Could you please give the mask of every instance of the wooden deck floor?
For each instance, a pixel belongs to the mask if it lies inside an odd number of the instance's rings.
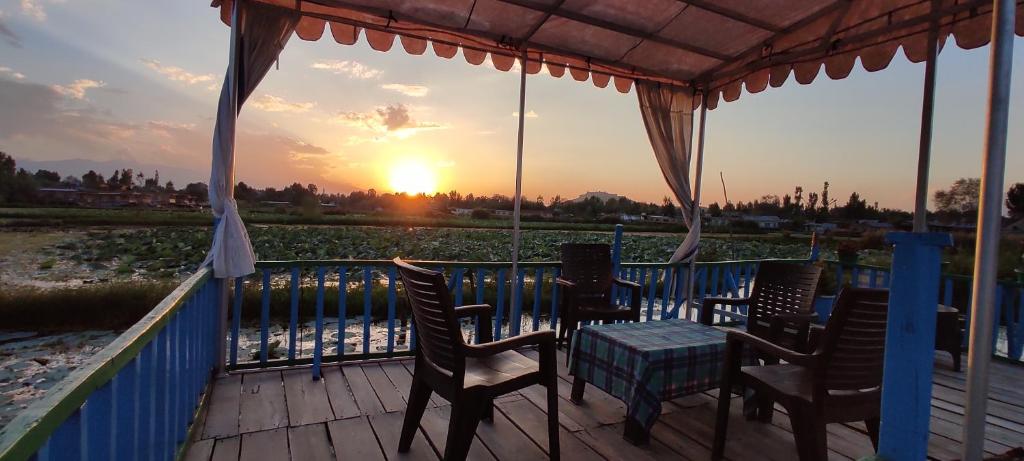
[[[437,460],[444,447],[450,406],[440,398],[431,402],[409,454],[398,455],[397,447],[413,365],[410,360],[325,367],[323,380],[312,381],[308,369],[262,371],[233,375],[216,381],[206,416],[200,422],[186,457],[188,461],[233,460]],[[625,412],[623,403],[588,385],[584,406],[568,402],[571,378],[567,375],[563,356],[560,363],[559,403],[562,458],[569,460],[709,459],[714,425],[715,392],[697,394],[665,404],[665,412],[652,431],[652,440],[649,446],[635,447],[621,437]],[[497,400],[494,423],[481,422],[469,457],[476,460],[529,460],[545,458],[547,445],[544,388],[537,386]],[[992,367],[986,451],[1000,453],[1024,444],[1024,367],[997,362]],[[938,355],[936,361],[929,455],[936,460],[958,459],[964,396],[964,374],[952,372],[948,355]],[[726,457],[736,460],[761,459],[785,461],[797,459],[787,416],[778,412],[772,424],[749,423],[736,413],[732,419]],[[873,451],[862,424],[828,426],[830,460],[856,459]],[[738,412],[741,405],[735,402],[731,407]]]

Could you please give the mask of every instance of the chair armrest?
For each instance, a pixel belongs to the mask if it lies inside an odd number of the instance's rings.
[[[618,278],[613,278],[613,283],[620,286],[631,289],[637,290],[641,288],[639,284],[637,283]]]
[[[454,308],[456,318],[463,318],[483,314],[492,315],[494,311],[493,307],[487,304],[478,304],[474,305],[467,305]]]
[[[479,304],[477,305],[471,305],[461,306],[454,309],[455,315],[458,319],[475,316],[478,316],[476,335],[480,343],[489,343],[493,341],[493,329],[491,320],[494,309],[492,306],[485,304]]]
[[[630,307],[636,321],[639,321],[641,305],[642,287],[637,283],[628,281],[618,278],[613,278],[613,283],[630,291]]]
[[[720,304],[727,305],[745,305],[750,303],[750,297],[716,297],[708,296],[703,298],[702,302],[703,304],[716,305]]]
[[[812,351],[816,350],[824,333],[824,326],[815,324],[811,324],[809,329],[809,333],[807,343],[807,350]]]
[[[711,326],[713,323],[714,306],[722,304],[727,305],[742,305],[749,304],[751,298],[747,297],[740,298],[728,297],[704,297],[700,305],[700,313],[699,322],[705,325]]]
[[[542,352],[546,345],[553,349],[555,342],[555,335],[554,331],[538,331],[484,344],[474,345],[465,345],[467,357],[486,357],[518,348],[528,346],[541,346]]]
[[[785,328],[788,326],[797,330],[797,346],[800,352],[813,349],[807,347],[807,340],[809,328],[818,317],[817,313],[785,313],[773,315],[770,321],[770,339],[777,342],[782,336]]]
[[[742,331],[731,329],[727,331],[727,343],[740,343],[757,350],[763,354],[766,354],[785,361],[792,364],[804,366],[814,366],[817,362],[817,356],[810,354],[803,354],[777,345],[766,340]]]

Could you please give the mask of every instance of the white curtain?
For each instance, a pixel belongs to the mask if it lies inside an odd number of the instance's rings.
[[[647,81],[637,80],[636,85],[640,109],[649,139],[666,182],[681,206],[684,220],[689,230],[681,245],[676,249],[669,262],[683,262],[691,260],[696,254],[700,236],[700,226],[699,207],[695,212],[693,195],[690,181],[691,143],[694,116],[693,109],[694,94],[691,90]]]
[[[298,15],[253,2],[244,2],[239,4],[241,33],[240,40],[236,43],[238,72],[237,88],[238,92],[237,108],[232,108],[230,89],[233,84],[230,67],[222,88],[213,139],[211,176],[209,188],[209,199],[216,221],[212,247],[203,265],[212,264],[215,277],[220,278],[243,276],[254,272],[255,256],[247,232],[239,214],[233,194],[236,117],[244,102],[255,89],[277,59],[293,32],[299,19]]]

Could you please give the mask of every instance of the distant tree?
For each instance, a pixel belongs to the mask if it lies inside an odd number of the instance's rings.
[[[849,198],[847,204],[842,208],[842,212],[845,218],[850,219],[862,219],[866,217],[868,208],[867,207],[866,200],[861,199],[857,192],[853,192]]]
[[[134,185],[134,173],[133,169],[122,169],[120,178],[119,185],[122,190],[131,190]]]
[[[487,210],[477,208],[479,209],[474,209],[471,213],[471,217],[474,219],[488,219],[491,217],[491,213]]]
[[[0,150],[0,203],[7,202],[14,187],[14,183],[16,175],[16,162],[12,157]]]
[[[173,182],[173,181],[168,180],[164,186],[164,190],[168,192],[176,192],[175,186]]]
[[[960,178],[953,183],[949,189],[936,191],[934,195],[934,200],[937,212],[945,218],[961,220],[970,219],[976,217],[979,204],[980,178]]]
[[[664,195],[661,207],[661,214],[668,217],[672,217],[676,216],[676,208],[670,198]],[[590,197],[595,199],[597,197]]]
[[[120,170],[115,169],[111,176],[107,179],[106,184],[112,189],[120,189],[121,187]]]
[[[38,185],[33,175],[23,168],[19,168],[16,174],[11,188],[5,201],[9,203],[32,203],[36,198]]]
[[[813,191],[808,194],[807,204],[806,208],[808,212],[813,213],[817,211],[817,206],[819,199],[819,195]]]
[[[101,184],[104,183],[103,177],[92,170],[88,170],[90,171],[84,174],[83,174],[81,179],[83,188],[89,190],[95,190],[99,189]]]
[[[794,191],[793,202],[797,209],[802,208],[803,196],[803,190],[802,186],[796,186]]]
[[[198,200],[204,199],[208,197],[208,186],[204,183],[198,182],[186,185],[184,192]]]
[[[243,182],[239,182],[235,187],[235,198],[242,201],[253,202],[258,200],[258,191],[250,186]]]
[[[829,191],[829,187],[830,185],[828,181],[824,181],[823,190],[821,196],[822,207],[822,211],[827,214],[830,208]]]
[[[34,174],[34,178],[38,184],[43,185],[50,186],[59,184],[61,181],[61,177],[58,172],[41,169]]]
[[[1006,201],[1006,205],[1012,218],[1016,219],[1024,218],[1024,183],[1017,183],[1011,186],[1007,194]]]
[[[720,206],[716,201],[708,206],[707,210],[709,215],[713,217],[718,217],[722,215],[722,210]]]
[[[82,180],[72,175],[68,175],[61,180],[61,184],[69,187],[76,188],[80,188],[82,185]]]

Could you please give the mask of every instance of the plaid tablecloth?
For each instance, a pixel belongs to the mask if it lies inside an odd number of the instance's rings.
[[[583,379],[626,403],[629,416],[649,432],[661,412],[661,402],[718,387],[725,360],[726,333],[718,329],[682,319],[659,321],[586,326],[576,332],[571,351],[569,372],[576,377]]]

